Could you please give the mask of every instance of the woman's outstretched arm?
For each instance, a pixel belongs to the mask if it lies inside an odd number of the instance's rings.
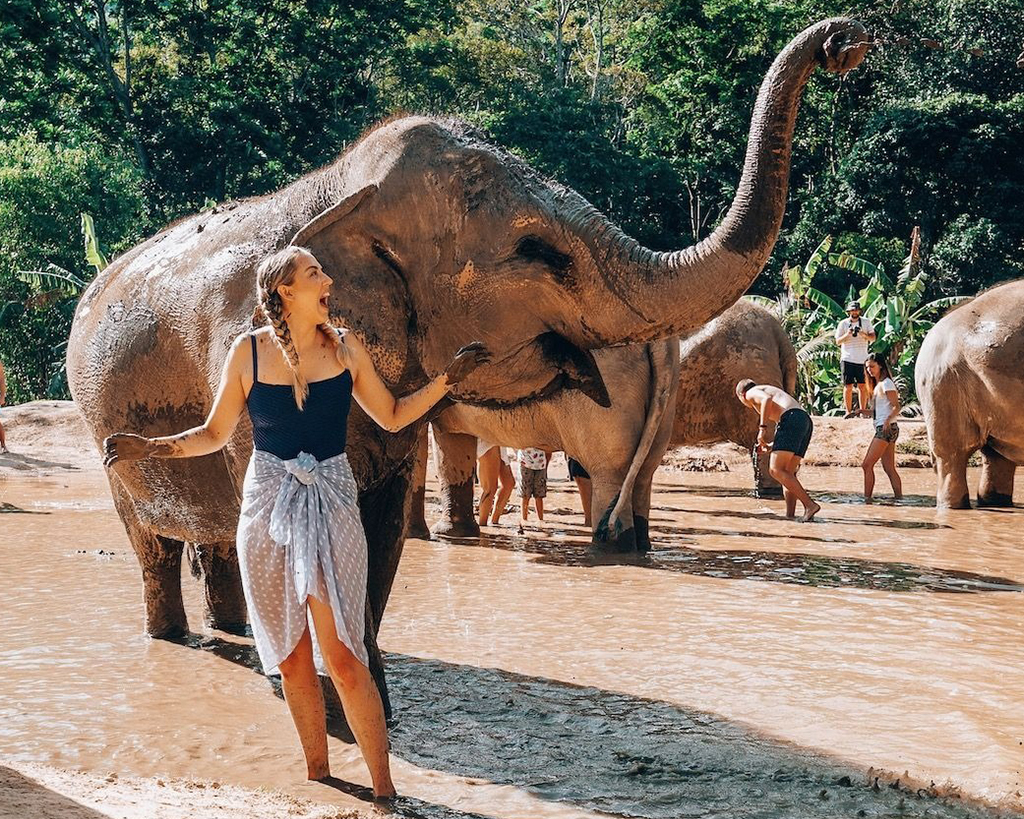
[[[234,342],[223,367],[220,384],[210,413],[203,424],[174,435],[152,438],[126,433],[113,434],[104,440],[104,465],[108,467],[119,461],[127,461],[150,457],[177,458],[194,457],[218,451],[227,443],[237,424],[245,405],[246,397],[242,377],[245,370],[251,366],[246,334],[241,334]]]
[[[343,343],[349,355],[346,363],[352,371],[353,383],[353,394],[357,402],[378,425],[391,432],[396,432],[423,415],[448,392],[450,388],[462,380],[478,367],[490,360],[490,355],[479,341],[462,347],[443,373],[433,379],[425,386],[412,394],[396,399],[380,378],[365,347],[353,333],[347,333]]]

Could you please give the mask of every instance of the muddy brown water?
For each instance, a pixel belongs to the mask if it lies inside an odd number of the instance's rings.
[[[906,503],[860,504],[856,470],[808,467],[804,481],[826,499],[817,524],[779,521],[779,503],[752,498],[744,474],[660,473],[652,514],[653,551],[638,566],[590,565],[581,555],[585,534],[569,482],[553,480],[547,522],[518,537],[511,528],[494,529],[480,541],[408,542],[382,631],[394,707],[395,778],[407,798],[396,808],[399,815],[434,817],[789,817],[1021,815],[1024,762],[1024,575],[1020,536],[1024,509],[939,514],[932,506],[930,471],[905,469]],[[195,634],[180,645],[143,636],[139,573],[101,474],[85,470],[43,478],[8,475],[0,485],[0,757],[96,772],[211,779],[240,785],[273,787],[327,802],[352,805],[351,796],[323,785],[300,783],[304,768],[286,707],[259,669],[250,640],[201,629],[201,587],[186,576],[186,605]],[[333,771],[354,789],[368,781],[354,748],[332,738]]]

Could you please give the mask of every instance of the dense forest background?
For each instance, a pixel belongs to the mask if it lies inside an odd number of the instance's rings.
[[[0,351],[8,370],[11,403],[64,393],[60,367],[75,302],[66,292],[22,280],[19,270],[62,270],[85,282],[95,273],[83,249],[80,213],[92,215],[103,252],[115,256],[177,217],[228,199],[265,193],[332,159],[374,121],[398,111],[452,114],[473,122],[547,174],[575,188],[637,237],[657,249],[687,245],[711,232],[732,198],[745,150],[748,121],[760,80],[776,54],[805,24],[846,13],[861,18],[878,41],[863,68],[844,78],[818,73],[805,95],[796,137],[789,208],[775,254],[753,290],[770,298],[793,293],[786,266],[802,266],[828,234],[833,247],[884,266],[894,277],[910,248],[912,229],[921,227],[917,269],[931,299],[976,291],[1024,274],[1024,4],[1017,0],[876,0],[854,5],[815,0],[370,0],[356,4],[317,0],[7,0],[0,12]],[[848,268],[822,264],[814,288],[842,301],[851,285],[865,286]]]

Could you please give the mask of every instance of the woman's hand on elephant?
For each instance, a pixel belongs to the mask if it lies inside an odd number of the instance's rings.
[[[445,371],[446,380],[449,386],[454,386],[463,380],[479,367],[491,361],[491,355],[482,343],[478,341],[466,345],[459,349]]]
[[[124,433],[117,433],[104,439],[103,446],[104,466],[109,467],[119,461],[132,461],[146,458],[153,454],[158,446],[148,438],[134,434]]]

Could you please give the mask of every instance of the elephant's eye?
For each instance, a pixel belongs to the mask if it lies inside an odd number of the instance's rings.
[[[539,262],[549,267],[558,279],[566,278],[573,263],[572,257],[558,250],[540,237],[530,235],[521,238],[516,245],[516,255],[525,260],[533,262]]]

